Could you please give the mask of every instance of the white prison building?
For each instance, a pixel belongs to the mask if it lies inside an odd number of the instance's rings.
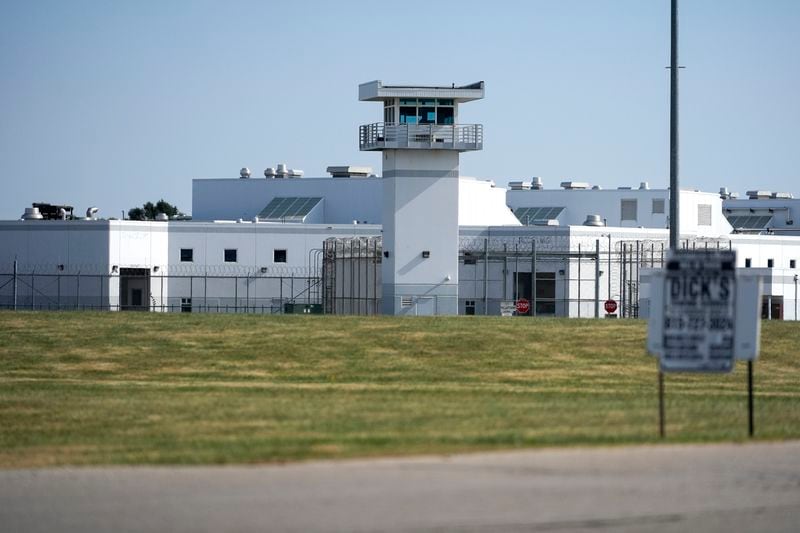
[[[460,154],[482,150],[483,125],[463,123],[461,105],[484,97],[484,82],[461,86],[390,86],[376,80],[359,86],[359,100],[383,106],[384,122],[359,126],[360,150],[381,154],[380,178],[368,167],[330,166],[328,177],[308,177],[283,165],[266,169],[260,178],[243,169],[239,177],[192,180],[192,220],[131,221],[98,219],[91,210],[80,220],[28,207],[22,220],[0,221],[0,306],[33,309],[88,309],[227,312],[310,312],[413,315],[500,314],[503,304],[527,297],[535,316],[602,317],[604,300],[618,300],[620,317],[646,316],[648,309],[648,269],[661,267],[667,245],[669,191],[643,183],[636,187],[604,188],[571,180],[547,189],[541,178],[510,182],[508,189],[495,186],[494,181],[460,176]],[[738,268],[749,269],[764,279],[763,317],[796,320],[800,232],[795,224],[800,203],[789,194],[750,190],[744,200],[722,189],[720,193],[680,190],[682,247],[731,248],[737,251]]]

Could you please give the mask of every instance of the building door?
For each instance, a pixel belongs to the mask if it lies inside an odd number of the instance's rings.
[[[148,302],[150,293],[150,271],[146,268],[120,268],[119,284],[120,310],[148,311],[150,307]]]
[[[419,316],[429,316],[434,315],[436,311],[435,304],[435,298],[431,297],[419,297],[416,302],[416,314]]]
[[[783,320],[783,296],[764,295],[762,298],[762,319]]]

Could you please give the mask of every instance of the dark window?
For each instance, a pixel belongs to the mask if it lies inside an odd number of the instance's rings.
[[[399,115],[400,123],[407,124],[417,124],[417,111],[416,107],[400,107]]]
[[[795,259],[791,259],[789,263],[789,267],[792,269],[796,268],[796,261]]]
[[[287,261],[287,250],[283,249],[284,250],[276,249],[274,250],[273,261],[275,263],[286,263]]]
[[[475,301],[473,300],[466,300],[465,303],[465,315],[475,315]]]
[[[420,123],[425,124],[430,124],[435,123],[436,115],[435,108],[431,107],[420,107],[419,110]]]
[[[450,125],[454,124],[454,108],[440,107],[437,110],[437,124]]]
[[[746,258],[745,261],[745,268],[751,268],[752,263],[752,259],[750,258]]]
[[[193,262],[193,249],[181,248],[180,251],[180,261],[183,262]]]
[[[774,266],[774,260],[772,259],[768,259],[767,262],[767,267],[769,268],[773,268]]]
[[[191,312],[192,310],[192,298],[181,298],[181,312]]]
[[[237,262],[237,250],[235,249],[225,249],[224,252],[224,261],[227,262]]]

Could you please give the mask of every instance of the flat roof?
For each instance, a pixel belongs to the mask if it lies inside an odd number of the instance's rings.
[[[382,81],[376,80],[359,85],[359,101],[381,101],[397,97],[404,98],[446,98],[455,100],[459,102],[465,102],[484,98],[485,93],[484,81],[481,81],[457,87],[454,83],[449,86],[403,85],[384,85]]]

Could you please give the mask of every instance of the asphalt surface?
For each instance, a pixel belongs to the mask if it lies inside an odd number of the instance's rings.
[[[0,470],[0,532],[86,532],[117,531],[121,532],[378,531],[401,532],[634,531],[638,532],[735,531],[800,531],[800,442],[770,444],[662,446],[546,450],[413,458],[320,462],[269,466],[88,468]]]

